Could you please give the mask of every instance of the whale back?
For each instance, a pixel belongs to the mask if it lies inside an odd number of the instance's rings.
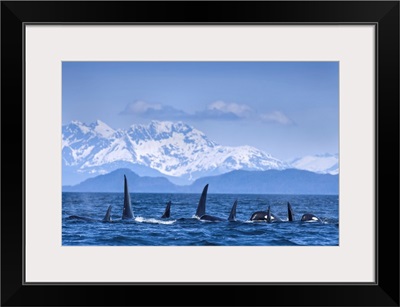
[[[226,220],[219,217],[214,216],[206,214],[202,216],[201,215],[200,220],[207,221],[214,221],[212,222],[221,221],[226,221]]]
[[[267,215],[267,212],[265,211],[257,211],[255,212],[251,215],[250,220],[256,221],[265,220]]]
[[[208,184],[207,183],[203,189],[198,205],[197,210],[195,215],[198,217],[205,215],[206,209],[206,200],[208,188]]]
[[[122,216],[122,219],[132,219],[134,216],[132,211],[130,195],[128,189],[128,185],[126,176],[124,174],[124,204]]]
[[[307,214],[303,214],[302,219],[301,217],[301,221],[308,221],[317,222],[321,222],[321,220],[313,214],[309,213],[305,213]]]

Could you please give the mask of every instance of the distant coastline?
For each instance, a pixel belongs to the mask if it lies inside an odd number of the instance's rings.
[[[101,175],[85,180],[79,184],[71,186],[62,186],[62,192],[121,192],[121,184],[123,175],[127,176],[130,186],[129,188],[131,192],[144,193],[200,193],[202,188],[206,183],[210,184],[210,194],[214,193],[235,194],[292,194],[325,195],[339,195],[339,175],[323,174],[318,174],[313,172],[295,169],[277,170],[255,171],[238,170],[215,176],[208,176],[198,179],[188,186],[177,185],[162,177],[158,177],[140,176],[129,169],[125,168],[121,168],[107,174]]]

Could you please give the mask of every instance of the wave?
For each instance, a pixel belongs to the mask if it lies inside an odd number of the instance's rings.
[[[176,220],[161,220],[153,218],[147,218],[139,217],[135,217],[135,221],[140,223],[144,223],[161,224],[168,225],[172,224],[176,222]]]

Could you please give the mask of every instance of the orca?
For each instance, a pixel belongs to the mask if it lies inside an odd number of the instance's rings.
[[[204,187],[200,198],[199,201],[195,216],[200,218],[201,216],[205,215],[206,197],[207,197],[208,187],[210,185],[206,184],[205,187]]]
[[[130,195],[128,189],[128,185],[126,176],[124,174],[124,203],[122,215],[122,219],[125,220],[129,219],[133,219],[134,217],[132,209]],[[104,222],[112,222],[111,215],[112,204],[111,206],[110,204],[109,206],[104,217],[101,221]],[[90,221],[89,222],[100,221],[95,219],[84,217],[73,215],[68,217],[68,219],[72,219],[88,221]]]
[[[252,214],[250,218],[251,221],[265,221],[268,223],[280,221],[282,220],[270,212],[270,207],[269,205],[267,211],[257,211]]]
[[[205,221],[214,221],[212,222],[221,221],[225,221],[225,219],[218,217],[206,214],[202,216],[198,219]]]
[[[318,217],[313,214],[309,213],[306,213],[305,215],[304,213],[301,219],[301,221],[306,222],[323,222]]]
[[[101,220],[99,220],[91,218],[78,216],[76,215],[71,215],[73,216],[69,216],[68,219],[77,220],[81,220],[91,222],[97,222]],[[111,215],[111,213],[112,205],[109,205],[109,206],[104,217],[101,221],[103,222],[112,222]]]
[[[162,218],[168,218],[170,217],[170,213],[171,201],[169,201],[166,205],[165,211],[161,217]]]
[[[236,209],[238,201],[237,199],[236,199],[231,209],[230,216],[229,214],[228,221],[236,221]]]
[[[292,208],[289,202],[287,203],[288,213],[288,221],[294,221],[294,216]]]
[[[206,214],[206,201],[208,189],[209,184],[206,184],[202,192],[195,215],[198,219],[208,221],[226,221],[226,219]],[[228,218],[228,221],[235,221],[236,219],[236,213],[237,201],[236,199],[231,209],[230,214]]]
[[[134,217],[131,205],[131,200],[130,195],[128,189],[128,185],[126,176],[124,174],[124,203],[122,215],[122,219],[133,219]]]

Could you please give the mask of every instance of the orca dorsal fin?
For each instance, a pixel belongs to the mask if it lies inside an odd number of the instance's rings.
[[[109,205],[109,206],[105,215],[102,221],[105,222],[109,222],[113,221],[111,219],[111,213],[112,205]]]
[[[201,195],[198,205],[197,209],[196,214],[197,217],[201,217],[201,216],[205,215],[206,209],[206,200],[208,188],[208,184],[206,184]]]
[[[130,195],[128,189],[128,185],[126,176],[124,174],[124,204],[122,216],[122,219],[131,219],[133,218],[133,214],[132,210],[131,203]]]
[[[268,206],[267,213],[267,223],[271,223],[271,217],[270,206]]]
[[[294,221],[294,216],[292,208],[289,202],[287,203],[288,211],[288,221]]]
[[[236,199],[231,209],[230,215],[229,216],[228,221],[235,221],[236,219],[236,209],[238,201]]]
[[[171,201],[169,201],[166,205],[166,207],[164,213],[161,218],[168,218],[170,217],[170,213]]]

